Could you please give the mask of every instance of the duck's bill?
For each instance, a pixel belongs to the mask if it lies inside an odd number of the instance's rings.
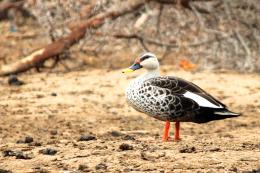
[[[133,65],[128,68],[123,70],[122,73],[129,73],[141,68],[143,67],[138,63],[134,63]]]
[[[125,69],[121,72],[124,73],[130,73],[134,71],[134,70],[128,68],[126,69]]]

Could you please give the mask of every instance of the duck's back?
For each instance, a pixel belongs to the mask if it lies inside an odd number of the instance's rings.
[[[174,77],[155,77],[143,81],[138,83],[132,82],[127,90],[127,99],[129,104],[139,111],[147,114],[155,118],[165,121],[189,121],[198,123],[202,123],[214,120],[223,119],[233,117],[238,115],[227,110],[225,105],[223,104],[196,85],[180,78]]]

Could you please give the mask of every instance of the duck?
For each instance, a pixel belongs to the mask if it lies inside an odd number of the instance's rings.
[[[208,93],[195,84],[179,77],[171,76],[160,76],[160,65],[158,59],[154,53],[146,52],[136,58],[132,65],[121,72],[128,73],[141,69],[146,69],[145,73],[137,77],[130,82],[126,88],[125,93],[127,103],[136,110],[140,112],[148,115],[154,118],[165,122],[163,136],[163,141],[169,141],[169,131],[171,122],[175,123],[174,141],[180,141],[180,122],[206,123],[211,121],[220,120],[228,118],[232,118],[240,116],[240,113],[236,113],[228,110],[227,106],[225,105]]]

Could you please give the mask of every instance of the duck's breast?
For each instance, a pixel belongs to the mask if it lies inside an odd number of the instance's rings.
[[[150,83],[138,83],[132,82],[134,83],[130,83],[126,90],[126,95],[128,104],[138,111],[145,113],[157,119],[164,120],[168,119],[168,115],[167,98],[166,91],[158,90],[158,87],[150,85],[148,84]]]

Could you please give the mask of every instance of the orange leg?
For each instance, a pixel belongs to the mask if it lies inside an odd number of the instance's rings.
[[[180,140],[180,122],[175,122],[175,131],[174,140],[176,141]]]
[[[163,141],[168,141],[169,137],[170,121],[166,121],[164,130]]]

